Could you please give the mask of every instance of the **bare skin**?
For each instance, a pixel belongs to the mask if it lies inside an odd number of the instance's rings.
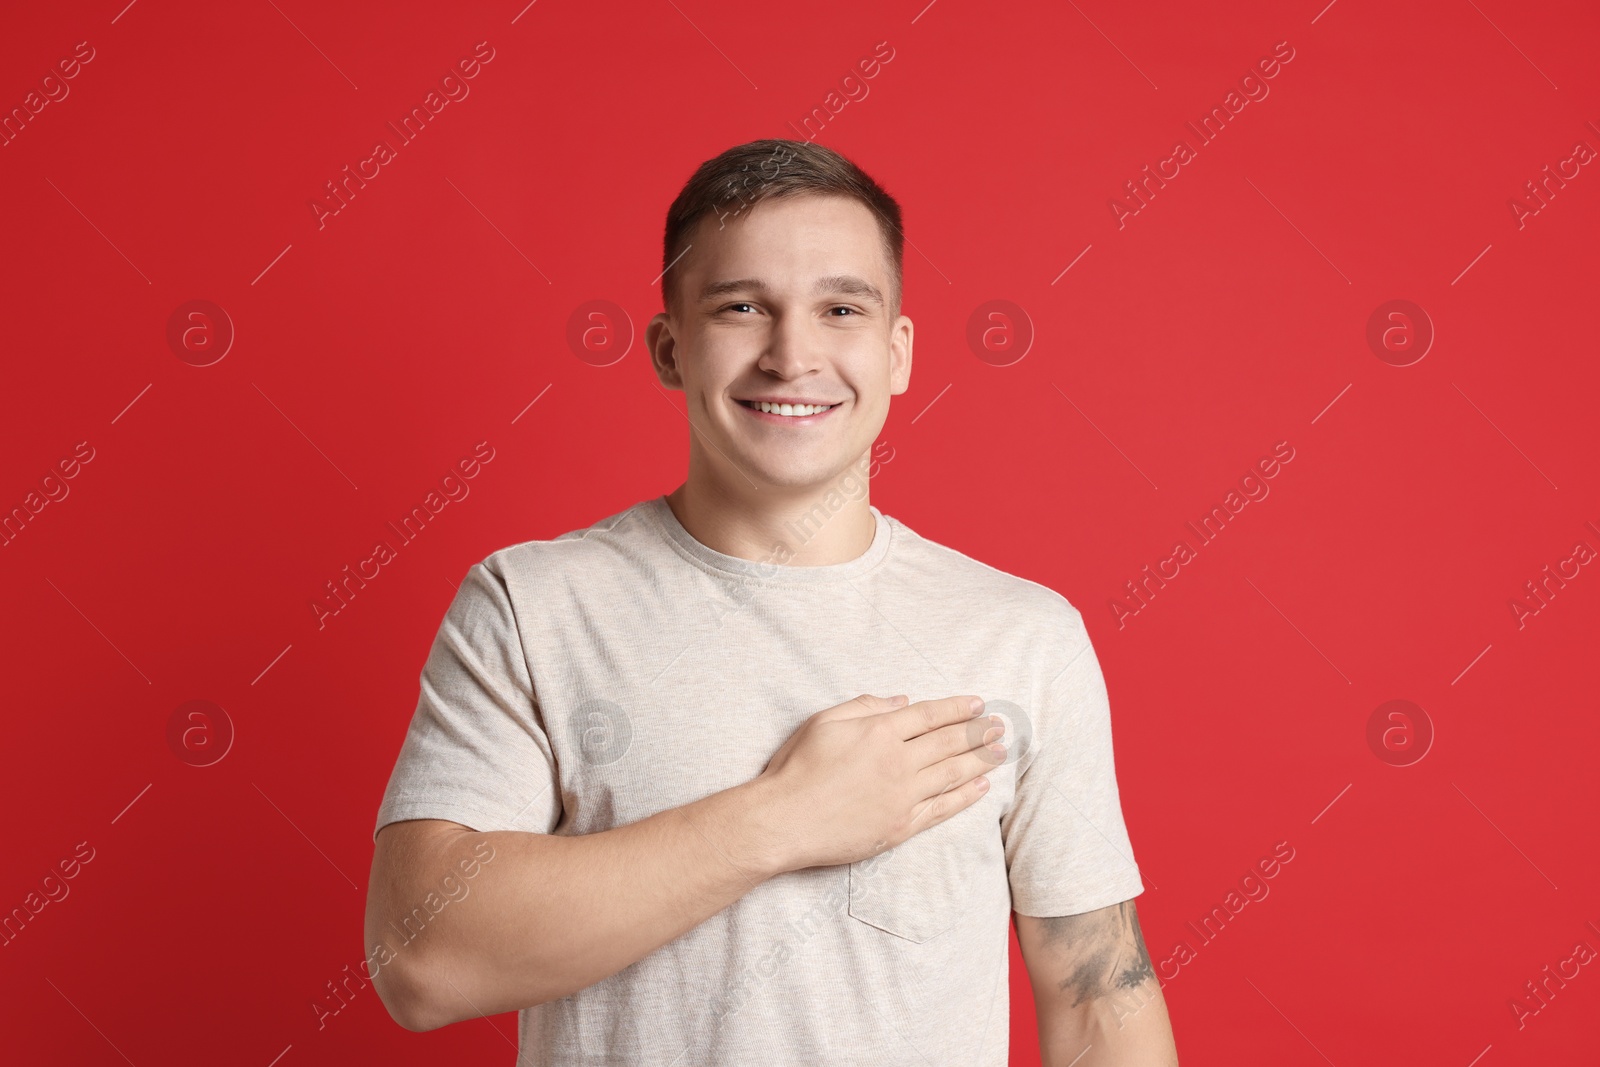
[[[894,278],[875,214],[861,203],[837,196],[805,196],[761,202],[722,229],[712,217],[700,222],[690,250],[671,271],[679,276],[679,295],[673,306],[651,318],[642,335],[661,387],[682,393],[689,432],[688,479],[668,498],[688,533],[709,547],[744,558],[762,559],[774,544],[791,542],[786,526],[829,498],[842,474],[861,462],[884,429],[892,397],[910,388],[914,334],[912,320],[899,311]],[[786,564],[808,566],[842,562],[861,555],[873,538],[870,487],[849,497],[816,536],[792,548]],[[776,425],[751,417],[740,401],[773,396],[839,404],[824,419],[809,425]]]
[[[372,982],[391,1016],[407,1029],[421,1031],[488,1014],[517,1010],[569,995],[621,970],[697,926],[770,877],[808,867],[850,863],[882,852],[969,807],[985,794],[985,773],[1004,761],[1001,719],[975,716],[976,697],[964,696],[917,702],[864,695],[809,717],[750,782],[611,830],[576,837],[504,831],[480,832],[444,820],[413,820],[387,825],[378,835],[364,928],[369,958],[380,962]],[[489,855],[484,845],[493,847],[492,858],[481,862],[466,894],[431,914],[417,907],[465,859]],[[398,932],[409,916],[420,930],[408,941]]]
[[[1124,1064],[1146,1067],[1174,1067],[1178,1062],[1166,1006],[1142,934],[1133,900],[1081,914],[1049,917],[1013,916],[1035,997],[1044,1067],[1109,1067]]]

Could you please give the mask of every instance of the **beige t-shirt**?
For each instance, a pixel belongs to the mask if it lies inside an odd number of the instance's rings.
[[[1009,721],[1007,762],[989,773],[992,788],[973,806],[870,860],[789,872],[770,879],[692,930],[616,974],[567,997],[520,1011],[518,1065],[638,1064],[655,1066],[844,1064],[1005,1066],[1008,1056],[1009,912],[1045,917],[1081,913],[1135,897],[1143,890],[1119,805],[1106,686],[1080,614],[1062,595],[930,541],[873,507],[876,535],[863,556],[834,566],[784,566],[732,557],[695,541],[658,496],[581,530],[503,548],[471,567],[443,621],[421,675],[420,699],[382,802],[374,831],[398,819],[446,819],[474,828],[579,835],[615,828],[751,780],[806,717],[863,693],[926,699],[972,692]]]

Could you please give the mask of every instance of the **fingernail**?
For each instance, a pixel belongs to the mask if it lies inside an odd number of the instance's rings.
[[[971,697],[969,703],[970,710],[972,716],[976,716],[981,713],[984,707],[984,703],[981,698],[975,697]]]

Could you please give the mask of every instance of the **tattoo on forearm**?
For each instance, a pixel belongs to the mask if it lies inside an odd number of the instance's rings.
[[[1126,902],[1080,915],[1047,918],[1042,921],[1047,945],[1052,946],[1058,959],[1066,964],[1069,972],[1057,983],[1061,992],[1072,994],[1074,1007],[1090,998],[1110,995],[1119,990],[1136,987],[1155,975],[1133,901]]]

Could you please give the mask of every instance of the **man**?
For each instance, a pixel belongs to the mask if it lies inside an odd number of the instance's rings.
[[[644,335],[660,383],[685,393],[690,432],[687,480],[674,491],[557,538],[505,547],[469,569],[421,674],[421,696],[379,813],[365,935],[378,993],[398,1023],[414,1031],[518,1009],[520,1064],[746,1064],[1003,1065],[1008,1061],[1008,921],[1014,920],[1035,995],[1047,1065],[1176,1064],[1169,1021],[1130,899],[1142,891],[1116,789],[1106,689],[1080,614],[1059,594],[927,540],[868,503],[868,479],[891,397],[908,389],[914,327],[900,311],[903,238],[899,205],[847,159],[812,143],[764,140],[736,147],[701,165],[669,210],[663,252],[663,311]]]

